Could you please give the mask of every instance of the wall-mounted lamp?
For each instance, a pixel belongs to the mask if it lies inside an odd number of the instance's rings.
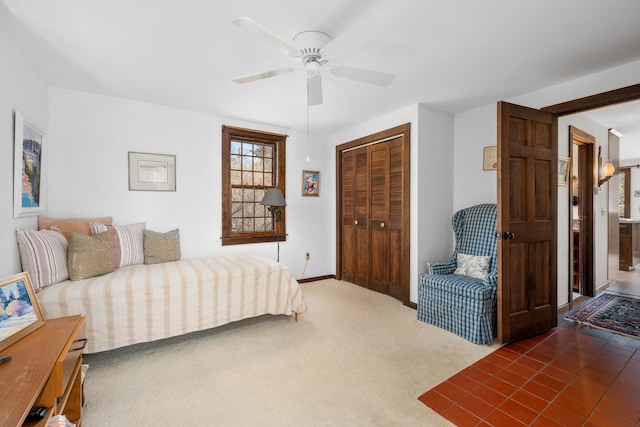
[[[281,220],[282,216],[280,208],[282,206],[286,206],[286,202],[282,193],[280,189],[276,188],[267,189],[263,198],[260,203],[262,205],[269,206],[267,209],[271,212],[275,227],[277,227],[277,260],[279,263],[279,244],[280,228],[279,224]]]
[[[613,164],[609,158],[603,168],[602,164],[601,147],[600,145],[598,148],[598,185],[599,187],[603,184],[607,182],[613,176],[615,172],[615,168]],[[604,174],[604,178],[600,178],[600,170]]]

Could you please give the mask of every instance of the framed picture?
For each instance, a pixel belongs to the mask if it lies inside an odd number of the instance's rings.
[[[154,154],[134,152],[129,152],[129,190],[142,191],[176,191],[176,174],[175,170],[176,164],[176,159],[175,155]]]
[[[37,301],[35,292],[32,286],[28,273],[20,273],[1,280],[0,281],[0,351],[4,349],[35,330],[45,324],[45,320]]]
[[[42,178],[43,160],[43,147],[46,141],[46,134],[40,127],[25,119],[20,112],[16,110],[15,115],[14,144],[14,218],[26,216],[37,215],[44,211]]]
[[[302,172],[302,196],[306,196],[317,197],[319,196],[320,175],[320,171],[306,171],[306,170]]]
[[[558,186],[568,186],[568,175],[570,168],[570,158],[568,157],[559,156],[558,163]]]
[[[497,170],[497,146],[489,146],[484,148],[483,155],[483,170]]]

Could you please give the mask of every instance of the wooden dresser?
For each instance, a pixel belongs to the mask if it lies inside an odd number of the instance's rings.
[[[86,341],[84,317],[78,315],[47,320],[44,325],[19,341],[2,351],[2,355],[12,356],[12,360],[0,365],[0,426],[45,426],[49,418],[55,415],[62,414],[79,427],[81,423],[82,413],[82,380],[81,376],[82,354]],[[36,406],[49,407],[46,417],[38,421],[25,421],[30,409]]]

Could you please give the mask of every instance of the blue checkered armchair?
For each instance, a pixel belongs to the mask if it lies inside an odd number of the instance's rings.
[[[442,263],[427,263],[428,272],[421,275],[419,283],[417,319],[454,333],[474,343],[481,344],[492,344],[496,333],[497,258],[496,231],[496,204],[481,204],[457,211],[452,218],[452,224],[455,235],[455,250],[449,261]],[[458,254],[490,257],[488,265],[488,273],[483,279],[454,273],[458,266]]]

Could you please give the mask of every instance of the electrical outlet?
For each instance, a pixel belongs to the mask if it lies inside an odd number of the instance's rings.
[[[310,252],[306,252],[305,255],[305,259],[307,262],[310,258]]]

